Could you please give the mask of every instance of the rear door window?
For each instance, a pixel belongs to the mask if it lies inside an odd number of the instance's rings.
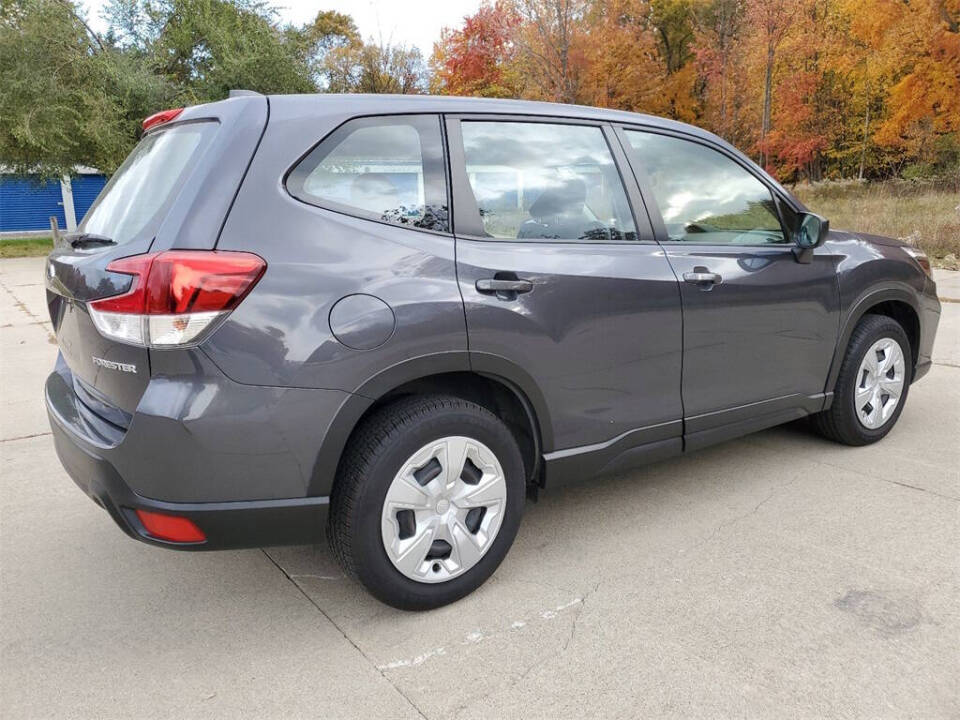
[[[524,240],[610,241],[637,240],[637,235],[626,194],[609,147],[599,126],[503,121],[465,121],[461,125],[467,175],[479,210],[484,230],[489,237]]]
[[[119,245],[155,234],[190,170],[195,166],[216,127],[215,121],[177,125],[147,134],[134,149],[104,188],[78,228],[79,232],[107,236]]]
[[[439,117],[426,115],[359,118],[342,125],[310,152],[289,174],[286,184],[288,191],[300,200],[364,218],[410,227],[444,232],[449,231],[443,149]]]

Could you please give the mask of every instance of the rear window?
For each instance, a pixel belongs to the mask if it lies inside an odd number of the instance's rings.
[[[190,169],[194,167],[216,124],[211,122],[178,125],[147,135],[134,149],[110,180],[84,218],[78,229],[82,233],[91,233],[111,238],[118,244],[155,234]]]

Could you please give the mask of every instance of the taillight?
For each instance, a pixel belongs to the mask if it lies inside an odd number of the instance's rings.
[[[144,131],[156,125],[172,121],[182,113],[185,108],[176,108],[162,111],[149,116],[142,121],[142,127]]]
[[[261,277],[266,267],[265,261],[253,253],[226,251],[167,251],[158,253],[132,256],[113,261],[107,267],[108,271],[132,275],[133,280],[128,291],[123,294],[89,302],[90,317],[101,334],[108,338],[131,344],[160,348],[183,347],[199,342],[206,331],[212,328],[235,308]]]

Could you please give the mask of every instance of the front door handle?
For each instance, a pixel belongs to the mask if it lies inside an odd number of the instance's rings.
[[[721,282],[722,278],[719,274],[711,272],[706,268],[697,266],[692,272],[684,272],[683,277],[684,281],[690,283],[706,286],[712,286]]]
[[[485,278],[476,281],[475,286],[478,291],[485,294],[495,294],[501,299],[514,299],[517,294],[529,292],[533,289],[533,282],[521,279],[509,279]]]

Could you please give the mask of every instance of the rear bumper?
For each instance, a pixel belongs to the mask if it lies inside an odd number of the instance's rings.
[[[218,502],[170,502],[145,497],[137,493],[121,475],[111,460],[121,446],[110,446],[88,423],[91,417],[77,406],[76,398],[59,373],[55,372],[48,378],[45,390],[45,400],[56,452],[67,473],[88,496],[107,511],[121,529],[134,538],[153,545],[186,550],[208,550],[290,544],[308,544],[320,541],[326,523],[329,504],[329,497],[303,497],[299,498]],[[208,539],[200,543],[176,543],[150,536],[135,513],[138,509],[186,517],[195,523]]]

